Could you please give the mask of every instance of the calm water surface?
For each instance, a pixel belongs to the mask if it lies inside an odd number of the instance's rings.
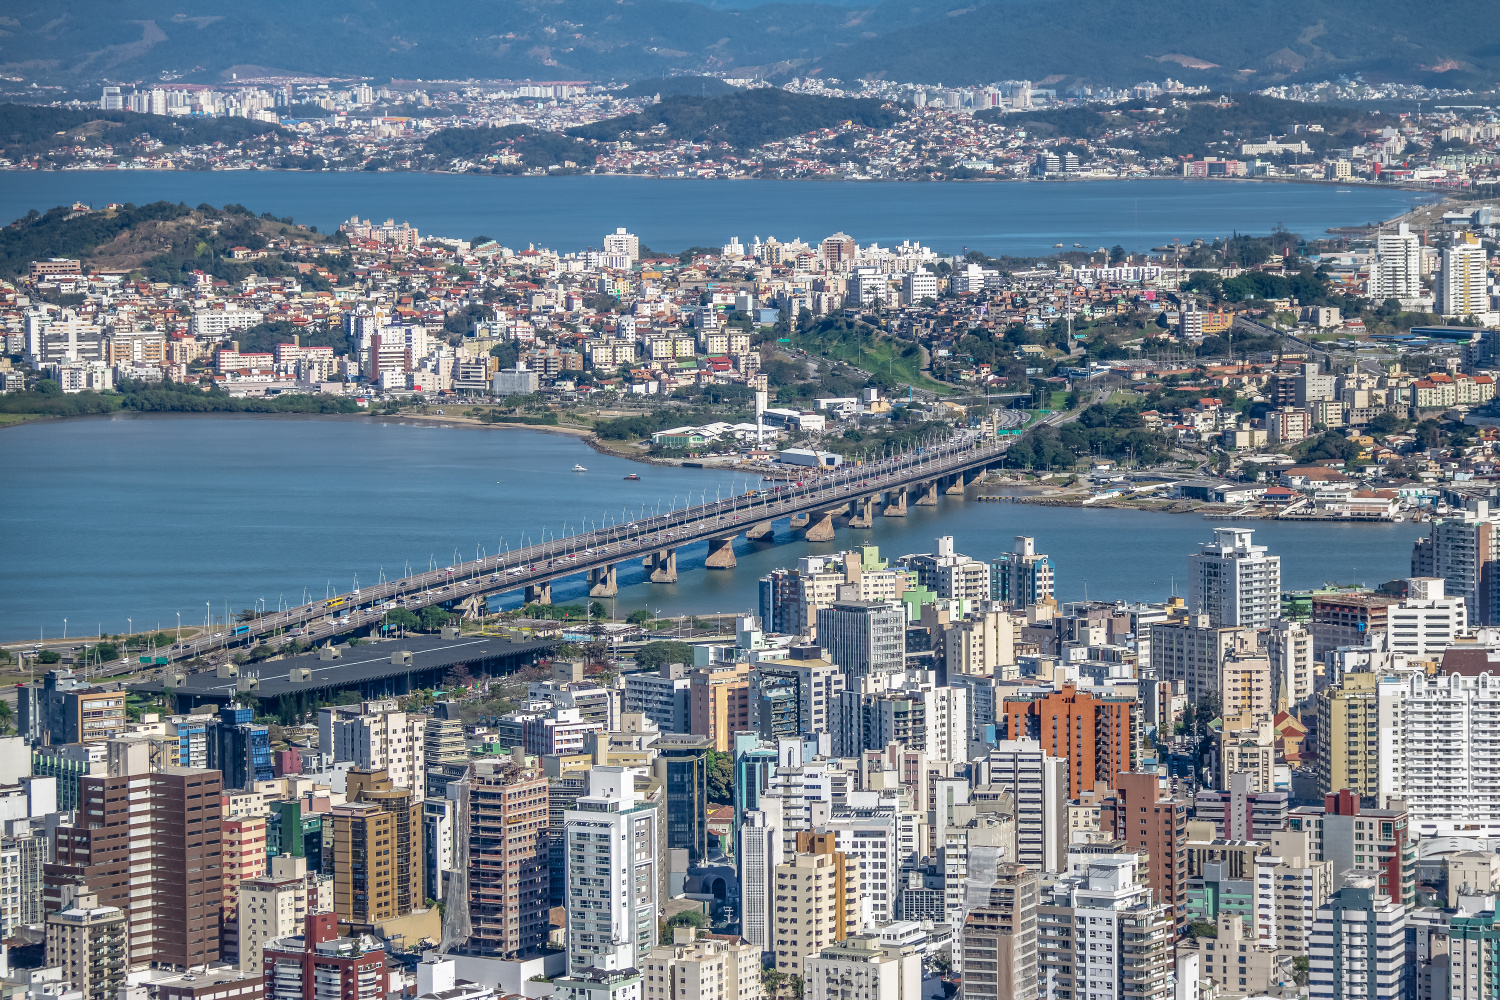
[[[0,500],[9,522],[0,544],[0,639],[59,636],[66,617],[70,635],[125,631],[129,615],[135,628],[202,621],[206,603],[238,610],[264,598],[270,607],[402,573],[507,545],[648,505],[681,503],[687,493],[743,490],[748,479],[732,472],[650,467],[598,454],[574,438],[523,430],[408,425],[374,420],[151,415],[48,422],[0,430]],[[703,544],[679,552],[679,584],[651,585],[636,562],[622,568],[618,613],[641,606],[674,614],[752,610],[759,576],[805,555],[874,542],[888,555],[931,550],[934,536],[952,534],[959,551],[984,559],[1008,548],[1014,534],[1031,534],[1056,563],[1059,597],[1158,600],[1185,589],[1186,557],[1222,523],[1189,516],[980,503],[944,497],[937,508],[912,507],[908,519],[878,519],[872,530],[841,529],[834,543],[806,543],[778,526],[779,544],[737,542],[737,570],[705,571]],[[1282,557],[1284,586],[1304,589],[1331,580],[1376,583],[1407,575],[1411,542],[1426,530],[1420,525],[1299,524],[1255,522],[1256,538]],[[580,577],[554,589],[557,601],[581,599],[587,588]]]
[[[568,251],[601,245],[603,234],[625,225],[652,248],[677,251],[692,245],[721,245],[737,234],[747,244],[752,236],[818,241],[840,229],[862,242],[897,243],[911,238],[946,254],[968,249],[1022,255],[1051,253],[1056,243],[1144,249],[1179,239],[1268,232],[1278,224],[1310,237],[1328,229],[1390,218],[1433,196],[1404,190],[1280,183],[1169,180],[994,183],[715,181],[618,177],[529,178],[398,173],[72,171],[0,173],[0,223],[61,204],[167,200],[220,205],[236,202],[329,231],[352,215],[412,222],[421,232],[466,239],[482,234],[516,247],[532,243]]]

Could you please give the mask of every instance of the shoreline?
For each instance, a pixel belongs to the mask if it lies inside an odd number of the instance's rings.
[[[1124,176],[1083,176],[1044,178],[1022,176],[949,178],[812,176],[798,177],[726,176],[704,177],[691,175],[669,176],[622,172],[554,172],[546,174],[498,174],[469,171],[429,170],[309,170],[263,166],[198,170],[124,167],[77,169],[41,169],[14,166],[0,169],[0,173],[65,174],[216,174],[261,173],[307,175],[377,174],[538,180],[597,177],[649,181],[756,181],[786,183],[912,184],[1031,183],[1058,185],[1074,183],[1183,181],[1205,183],[1286,184],[1382,191],[1399,190],[1431,194],[1446,201],[1445,190],[1408,182],[1376,185],[1357,181],[1293,177],[1231,177],[1197,178],[1174,175]]]
[[[689,468],[701,467],[685,464],[682,460],[657,458],[625,448],[616,449],[596,436],[592,429],[569,425],[528,424],[499,421],[491,423],[468,417],[433,414],[309,413],[252,413],[229,411],[146,411],[118,410],[110,413],[81,414],[64,416],[41,414],[18,414],[16,420],[0,423],[0,433],[10,429],[47,423],[123,419],[190,419],[219,418],[243,420],[274,420],[361,421],[421,427],[437,426],[443,429],[512,430],[535,431],[575,438],[598,453],[647,465]]]

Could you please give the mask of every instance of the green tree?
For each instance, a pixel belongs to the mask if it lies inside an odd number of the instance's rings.
[[[629,624],[643,625],[652,620],[653,616],[649,610],[643,609],[637,609],[629,613],[626,620]]]
[[[387,623],[394,630],[412,631],[421,627],[421,620],[418,615],[406,608],[398,608],[386,614]]]
[[[600,602],[595,601],[588,604],[588,616],[592,618],[604,618],[608,613],[607,607]]]
[[[733,765],[733,757],[732,753],[709,750],[707,754],[707,796],[709,802],[725,805],[733,805],[734,770]]]
[[[655,669],[664,664],[678,663],[689,664],[693,663],[693,651],[691,646],[683,642],[668,640],[658,640],[647,643],[636,652],[635,657],[636,663],[648,669]]]
[[[13,711],[9,703],[4,701],[0,701],[0,734],[9,733],[13,727]]]
[[[1297,985],[1302,986],[1308,985],[1309,979],[1309,968],[1310,964],[1309,957],[1306,953],[1293,956],[1294,981]]]
[[[420,613],[420,620],[422,627],[429,631],[435,631],[449,624],[453,616],[449,611],[435,605],[430,605],[422,609]]]
[[[54,664],[60,662],[62,656],[56,650],[48,649],[40,651],[37,658],[40,663],[47,664]]]

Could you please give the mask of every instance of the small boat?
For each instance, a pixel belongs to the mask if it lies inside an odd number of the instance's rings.
[[[1073,246],[1076,248],[1081,248],[1082,244],[1078,243],[1074,243]]]
[[[637,474],[632,473],[623,477],[624,480],[633,481],[637,481],[642,478]]]
[[[585,472],[587,471],[586,467],[585,467],[580,464],[574,464],[572,471],[577,472]]]
[[[1058,244],[1054,244],[1054,248],[1060,248],[1064,247],[1064,243],[1056,243]]]

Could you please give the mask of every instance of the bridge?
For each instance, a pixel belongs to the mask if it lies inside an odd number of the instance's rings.
[[[274,635],[287,635],[314,642],[381,623],[390,610],[442,605],[479,618],[490,596],[524,589],[527,603],[551,604],[551,585],[564,578],[587,574],[591,599],[616,595],[618,567],[639,558],[653,583],[676,583],[678,549],[699,542],[708,542],[707,568],[732,569],[736,564],[732,541],[742,534],[751,539],[773,539],[775,522],[784,518],[809,541],[832,541],[837,517],[847,517],[848,528],[871,528],[875,517],[905,517],[909,506],[936,506],[940,493],[962,495],[967,485],[1002,460],[1010,440],[988,429],[962,431],[947,441],[870,463],[809,473],[806,479],[538,543],[524,548],[411,575],[200,634],[159,652],[172,661],[195,657],[218,649],[254,643]],[[1064,416],[1056,413],[1041,422],[1053,422]]]

